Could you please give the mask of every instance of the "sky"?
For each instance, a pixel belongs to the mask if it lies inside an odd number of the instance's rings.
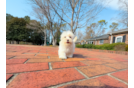
[[[100,2],[101,5],[105,7],[105,9],[104,9],[99,13],[97,17],[94,21],[94,22],[98,22],[100,20],[106,20],[104,21],[108,22],[106,27],[108,28],[106,31],[106,33],[110,30],[109,27],[110,24],[112,24],[112,22],[117,22],[116,18],[120,17],[119,16],[118,14],[121,10],[125,10],[122,8],[123,9],[119,9],[119,8],[121,4],[117,1],[119,0],[102,0],[106,3],[102,3],[101,0],[95,0],[99,2]],[[6,13],[13,15],[15,17],[21,17],[28,16],[31,18],[29,19],[36,20],[38,19],[35,17],[34,18],[34,14],[32,10],[32,6],[30,4],[29,0],[6,0]],[[119,24],[119,29],[122,28],[123,28],[121,24]],[[86,28],[81,29],[83,30]]]

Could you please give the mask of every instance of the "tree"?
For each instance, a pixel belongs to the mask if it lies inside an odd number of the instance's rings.
[[[53,42],[53,46],[57,45],[56,44],[56,40],[57,41],[54,36],[54,32],[55,34],[57,30],[54,30],[54,26],[53,28],[55,22],[56,23],[60,24],[60,27],[62,23],[63,24],[61,20],[55,13],[52,9],[51,5],[50,4],[50,0],[29,0],[32,2],[33,8],[34,10],[39,11],[40,15],[39,13],[40,16],[37,17],[39,17],[42,16],[44,20],[44,16],[46,21],[45,24],[46,22],[46,30],[47,28],[50,32],[52,37]]]
[[[52,8],[58,16],[58,18],[59,16],[61,20],[69,25],[72,32],[75,33],[76,29],[79,28],[85,27],[88,23],[92,21],[103,8],[100,4],[95,1],[97,0],[63,0],[65,1],[61,0],[48,0],[51,6],[51,10]]]
[[[27,39],[28,37],[28,31],[26,27],[26,23],[27,23],[23,18],[19,18],[15,17],[16,18],[12,18],[7,24],[8,32],[7,30],[7,35],[6,36],[8,40],[14,40],[18,41],[19,44],[19,41],[22,41]]]
[[[30,30],[29,33],[30,34],[29,37],[30,37],[29,41],[34,43],[35,44],[43,44],[44,38],[44,34],[41,29],[43,29],[43,28],[40,22],[39,22],[35,20],[29,20],[31,21],[27,24],[26,28]]]
[[[40,30],[42,31],[43,34],[44,32],[44,46],[46,46],[47,40],[47,30],[48,32],[47,27],[45,21],[45,17],[42,10],[40,8],[34,7],[33,8],[34,14],[36,18],[40,20],[40,23],[42,27]]]
[[[7,25],[7,21],[8,22],[13,18],[15,18],[13,16],[7,13],[6,14],[6,23]],[[8,27],[6,24],[6,32],[8,31]]]
[[[105,29],[107,29],[105,27],[107,23],[105,20],[100,20],[99,22],[98,20],[99,27],[100,25],[100,30],[98,31],[98,35],[101,35],[105,33]]]
[[[121,10],[119,14],[120,18],[118,20],[119,23],[121,23],[126,27],[128,27],[128,0],[118,0],[119,4],[121,4],[120,9]],[[123,10],[122,11],[122,9],[123,9]],[[116,19],[117,19],[117,18],[116,17]]]
[[[111,30],[111,32],[118,30],[117,26],[118,28],[118,23],[113,22],[112,25],[109,26]]]
[[[93,23],[89,25],[91,26],[87,26],[85,33],[85,35],[84,39],[89,39],[94,37],[99,36],[105,33],[106,27],[105,27],[107,23],[105,20],[101,20],[96,23]]]
[[[53,42],[53,44],[54,46],[57,40],[55,39],[54,38],[53,31],[54,33],[53,27],[54,23],[58,23],[62,24],[67,23],[67,25],[69,25],[72,32],[75,33],[76,29],[79,28],[85,27],[88,23],[90,21],[95,18],[96,15],[103,9],[101,5],[98,4],[100,3],[95,2],[95,0],[65,0],[64,1],[60,0],[29,0],[31,1],[34,8],[39,9],[37,10],[41,12],[41,14],[45,16],[47,23],[46,21],[47,25],[47,29],[49,29],[50,30]],[[71,17],[70,15],[71,13]]]
[[[24,19],[28,24],[30,21],[30,17],[29,16],[25,16]]]
[[[84,35],[83,34],[81,30],[79,30],[76,32],[77,38],[77,40],[80,41],[82,40]]]
[[[34,44],[40,45],[43,44],[44,39],[43,34],[42,32],[37,32],[39,31],[36,30],[32,31],[28,41],[33,43]]]
[[[97,35],[99,34],[96,34],[96,32],[98,27],[97,23],[92,23],[91,25],[86,28],[85,35],[84,39],[89,39],[96,36]]]
[[[7,13],[6,14],[6,22],[9,22],[13,17],[13,16]]]

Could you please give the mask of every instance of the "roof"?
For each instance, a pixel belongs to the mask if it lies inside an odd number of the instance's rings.
[[[97,40],[104,39],[108,39],[109,35],[109,34],[113,33],[111,34],[116,34],[121,33],[128,32],[128,28],[120,30],[112,32],[111,32],[107,34],[99,36],[92,38],[86,40],[88,41]]]
[[[126,32],[128,32],[128,28],[124,29],[112,32],[111,32],[107,34],[112,34],[110,33],[115,34]]]
[[[107,34],[99,36],[93,38],[87,39],[88,41],[93,40],[106,39],[108,39],[109,35]]]
[[[74,43],[80,43],[82,41],[77,41]]]

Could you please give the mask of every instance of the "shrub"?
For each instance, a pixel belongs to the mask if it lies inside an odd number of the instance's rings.
[[[128,45],[126,45],[125,50],[126,51],[128,51]]]
[[[84,46],[81,48],[87,48],[87,44],[83,44],[82,46]]]
[[[124,50],[122,51],[126,50],[127,52],[128,46],[127,47],[125,43],[114,43],[112,44],[108,44],[98,45],[88,44],[80,45],[76,45],[77,48],[86,48],[93,49],[91,48],[96,49],[109,50]],[[126,47],[126,48],[125,49],[125,47]]]
[[[21,41],[20,40],[19,44],[25,44],[25,42]]]
[[[52,46],[54,45],[50,45],[48,46]]]
[[[77,48],[83,48],[83,45],[76,45]]]
[[[119,51],[125,51],[126,45],[125,44],[123,45],[116,45],[114,48],[114,50]]]
[[[93,48],[93,44],[85,44],[84,43],[83,48]]]

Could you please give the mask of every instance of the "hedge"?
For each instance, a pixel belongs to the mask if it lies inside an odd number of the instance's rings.
[[[112,44],[106,44],[100,45],[86,44],[80,45],[76,45],[77,48],[84,48],[95,49],[108,50],[118,50],[116,49],[126,51],[128,50],[128,45],[127,45],[124,43],[114,43]],[[117,47],[120,46],[119,48]],[[115,47],[116,47],[116,48],[115,49]],[[120,49],[120,47],[121,47],[121,48]]]

